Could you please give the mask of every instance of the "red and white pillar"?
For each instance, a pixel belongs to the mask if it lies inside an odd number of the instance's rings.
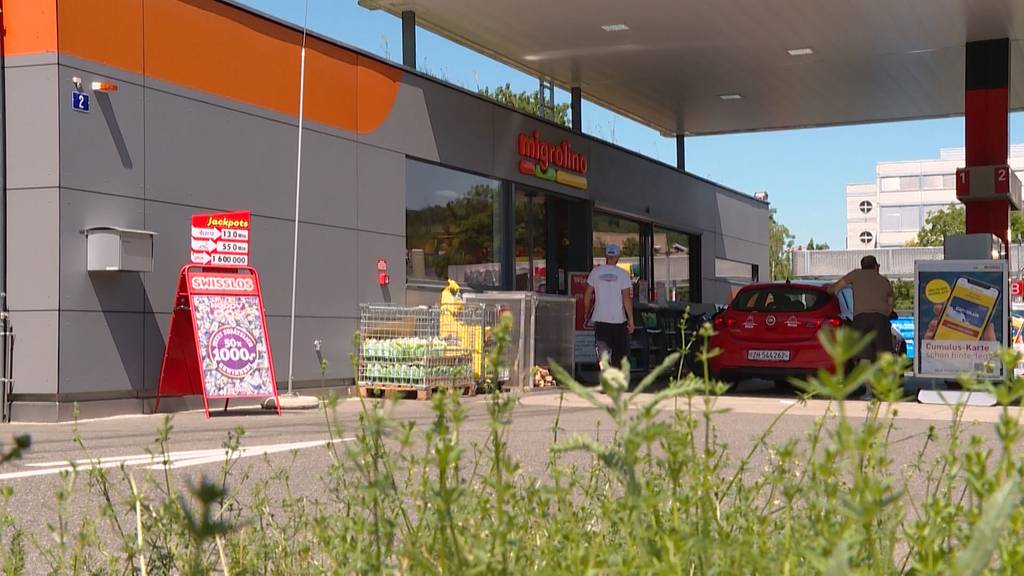
[[[965,118],[966,168],[957,175],[957,195],[966,207],[966,233],[990,233],[1000,238],[1008,248],[1011,200],[1008,187],[1011,176],[1007,163],[1009,144],[1009,73],[1010,44],[1007,38],[966,43]]]

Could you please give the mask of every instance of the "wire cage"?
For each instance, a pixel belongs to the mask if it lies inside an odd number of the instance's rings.
[[[441,387],[474,388],[485,372],[484,343],[489,327],[493,325],[493,314],[486,306],[460,303],[417,307],[386,304],[365,304],[361,306],[357,385],[362,387],[379,388],[400,388],[429,390]]]

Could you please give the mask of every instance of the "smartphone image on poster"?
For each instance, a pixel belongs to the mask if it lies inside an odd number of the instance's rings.
[[[935,340],[979,340],[990,320],[1000,293],[997,288],[988,284],[960,276],[957,280],[941,314],[935,336]]]

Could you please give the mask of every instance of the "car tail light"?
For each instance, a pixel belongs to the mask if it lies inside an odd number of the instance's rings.
[[[729,327],[730,328],[735,326],[736,322],[735,318],[722,315],[713,317],[713,324],[715,328]]]
[[[818,321],[818,327],[824,327],[828,326],[834,328],[838,328],[842,326],[843,322],[842,318],[838,317],[830,317],[832,318],[823,319]]]

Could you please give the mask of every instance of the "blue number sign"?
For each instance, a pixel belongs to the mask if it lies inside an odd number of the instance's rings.
[[[89,113],[90,105],[90,96],[87,94],[82,92],[74,91],[72,94],[72,108],[77,111]]]

